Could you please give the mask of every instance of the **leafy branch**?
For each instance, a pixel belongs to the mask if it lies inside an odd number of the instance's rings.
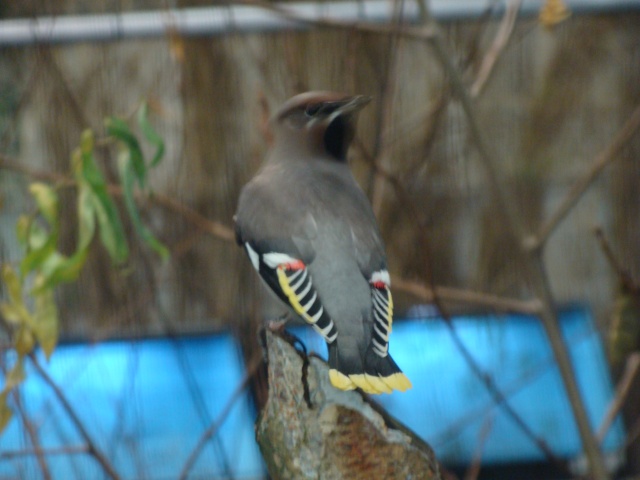
[[[30,183],[29,190],[35,204],[34,212],[19,217],[16,226],[16,237],[23,252],[22,258],[14,265],[8,263],[2,264],[1,277],[7,296],[0,305],[2,319],[10,334],[15,359],[5,376],[0,395],[0,433],[4,430],[14,415],[7,401],[9,394],[25,380],[24,360],[39,345],[48,361],[55,349],[59,335],[58,309],[55,300],[55,291],[58,286],[77,280],[87,260],[93,241],[96,236],[115,265],[122,265],[128,260],[130,251],[122,218],[104,175],[96,160],[96,141],[93,131],[85,130],[81,136],[79,147],[72,152],[70,170],[77,190],[76,201],[77,244],[73,253],[66,255],[58,249],[61,228],[59,190],[68,184],[59,181],[54,185],[38,182]],[[118,150],[117,160],[120,183],[127,213],[137,235],[164,260],[168,258],[169,251],[144,224],[135,200],[136,189],[148,194],[147,178],[149,171],[161,162],[165,149],[164,143],[149,121],[147,104],[143,103],[137,111],[137,125],[145,141],[155,150],[150,160],[145,157],[138,137],[127,121],[112,116],[105,121],[107,133],[104,143],[116,145]]]

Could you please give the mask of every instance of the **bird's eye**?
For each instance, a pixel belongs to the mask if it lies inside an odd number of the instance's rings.
[[[320,110],[321,106],[321,104],[312,104],[307,106],[305,110],[305,114],[310,117],[312,117],[317,114]]]

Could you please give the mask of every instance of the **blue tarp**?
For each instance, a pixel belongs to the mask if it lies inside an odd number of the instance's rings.
[[[124,479],[175,479],[203,431],[218,417],[245,373],[235,342],[228,334],[207,337],[106,342],[94,345],[59,345],[46,369],[64,391],[92,437]],[[395,321],[390,352],[415,385],[411,391],[375,397],[393,415],[431,444],[442,462],[458,465],[468,464],[481,445],[483,461],[492,463],[544,461],[542,453],[492,399],[483,383],[471,371],[454,344],[451,333],[443,321],[433,317]],[[519,315],[457,317],[452,321],[458,336],[487,374],[508,397],[508,402],[539,438],[543,439],[559,457],[572,458],[580,453],[580,441],[567,398],[542,326],[536,318]],[[188,478],[263,478],[264,469],[254,437],[255,412],[246,393],[234,407],[218,436],[203,452]],[[574,307],[561,312],[561,328],[569,342],[578,380],[593,425],[597,427],[613,394],[602,346],[588,310]],[[22,402],[37,430],[43,449],[83,445],[83,441],[48,387],[38,377],[37,372],[30,371],[22,389]],[[55,479],[103,479],[99,465],[87,454],[49,455],[47,459]],[[0,460],[0,478],[38,479],[41,475],[33,455]],[[15,418],[0,439],[0,453],[31,448],[22,423]],[[326,346],[312,330],[302,326],[291,330],[302,338],[308,349],[326,357]],[[612,451],[621,446],[625,432],[618,420],[606,438],[605,450]]]
[[[234,340],[228,335],[170,340],[149,340],[125,342],[109,342],[92,345],[62,345],[57,348],[47,368],[50,374],[61,387],[99,448],[107,455],[123,479],[176,479],[202,433],[221,412],[245,373]],[[264,471],[253,431],[254,411],[246,393],[235,405],[213,444],[204,449],[189,478],[262,478]],[[36,372],[30,371],[22,389],[22,400],[38,430],[41,444],[45,448],[82,445],[83,441],[48,387],[38,377]],[[100,467],[88,454],[47,456],[54,479],[81,480],[104,478]],[[0,461],[0,478],[41,479],[37,464],[32,456]],[[0,452],[24,449],[30,446],[20,422],[14,419],[9,428],[0,438]]]
[[[390,353],[414,384],[412,390],[374,397],[387,411],[422,437],[433,447],[439,459],[445,464],[468,465],[480,447],[483,462],[496,463],[545,461],[544,455],[503,410],[496,406],[485,385],[471,370],[455,345],[450,330],[439,317],[395,321],[390,341]],[[558,369],[541,322],[531,315],[461,315],[451,320],[457,335],[482,369],[508,398],[509,404],[536,435],[547,443],[556,456],[571,459],[582,453],[580,438]],[[613,391],[604,351],[589,309],[574,307],[560,311],[561,330],[568,343],[578,382],[593,428],[597,429],[613,396]],[[605,439],[604,450],[611,453],[623,445],[624,435],[622,421],[616,421]],[[316,335],[301,329],[295,329],[308,347],[326,358],[326,348]]]

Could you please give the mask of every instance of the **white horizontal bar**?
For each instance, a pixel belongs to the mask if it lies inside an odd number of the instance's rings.
[[[232,32],[243,33],[300,29],[309,28],[305,23],[286,19],[273,11],[258,7],[243,5],[220,6],[94,15],[75,15],[26,19],[12,19],[0,21],[0,46],[11,46],[47,43],[110,41],[123,39],[163,37],[173,32],[186,36],[203,35],[219,35]],[[279,4],[296,16],[312,21],[327,19],[335,19],[347,22],[362,22],[383,23],[391,21],[394,3],[390,0],[365,0],[341,2],[296,3]],[[430,0],[428,4],[432,15],[439,20],[450,20],[475,18],[486,12],[489,5],[494,4],[495,14],[504,10],[504,1],[495,3],[488,0]],[[567,0],[568,8],[577,13],[619,12],[635,10],[640,11],[640,0]],[[410,22],[417,20],[417,8],[414,0],[404,0],[404,20]],[[541,0],[524,0],[522,7],[522,14],[535,14],[542,4]]]

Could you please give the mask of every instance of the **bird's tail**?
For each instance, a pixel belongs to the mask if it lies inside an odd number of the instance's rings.
[[[411,382],[397,365],[390,355],[382,357],[369,348],[363,362],[357,349],[339,349],[335,341],[329,347],[330,380],[333,386],[342,390],[351,390],[357,387],[370,394],[390,393],[394,390],[405,391],[413,386]]]

